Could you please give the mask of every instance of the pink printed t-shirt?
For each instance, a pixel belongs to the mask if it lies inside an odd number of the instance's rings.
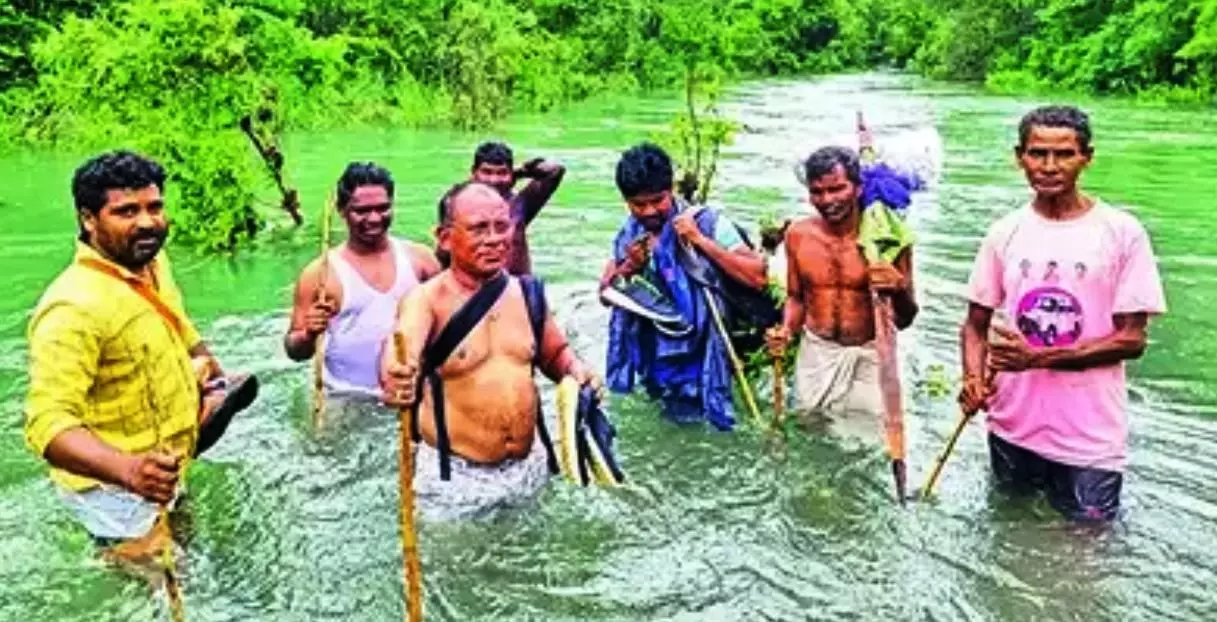
[[[994,222],[981,244],[969,283],[969,298],[974,303],[1000,311],[1032,347],[1062,347],[1106,337],[1114,331],[1112,314],[1144,312],[1151,314],[1165,313],[1165,302],[1155,258],[1145,228],[1130,214],[1097,201],[1093,208],[1076,219],[1065,221],[1046,220],[1029,205]],[[1127,395],[1124,363],[1078,371],[1042,369],[997,374],[997,393],[988,403],[989,430],[1000,438],[1054,461],[1072,466],[1123,471],[1127,445]]]

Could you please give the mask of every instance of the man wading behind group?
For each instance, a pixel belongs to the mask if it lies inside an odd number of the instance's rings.
[[[527,236],[527,228],[545,206],[560,184],[565,173],[565,168],[556,162],[535,158],[524,163],[518,170],[513,168],[513,153],[509,146],[500,142],[487,142],[480,145],[475,152],[471,173],[471,180],[494,188],[508,202],[514,231],[507,266],[508,273],[516,276],[532,273],[532,265]],[[514,186],[521,179],[532,180],[520,191],[515,193]]]
[[[398,302],[421,282],[437,274],[440,268],[432,252],[422,245],[389,236],[393,216],[394,182],[388,171],[371,163],[351,163],[337,182],[337,208],[347,227],[348,239],[342,246],[327,251],[327,260],[316,259],[304,269],[296,284],[292,316],[284,347],[289,357],[297,361],[307,360],[314,355],[318,336],[325,333],[324,378],[327,389],[345,394],[379,396],[379,354],[395,326]]]
[[[600,384],[577,357],[548,310],[539,282],[529,277],[511,277],[505,269],[515,231],[508,205],[500,194],[484,184],[467,182],[454,187],[439,203],[438,246],[451,258],[449,267],[406,297],[401,306],[397,331],[406,337],[407,347],[403,364],[387,351],[382,363],[385,402],[400,409],[415,406],[420,377],[426,381],[411,433],[426,442],[415,444],[415,489],[422,513],[465,516],[534,494],[557,468],[542,417],[534,373],[534,367],[556,382],[569,375],[581,384]]]

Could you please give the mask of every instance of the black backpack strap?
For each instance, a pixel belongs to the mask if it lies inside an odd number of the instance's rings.
[[[534,352],[533,367],[534,373],[540,361],[543,332],[548,313],[547,302],[545,296],[543,283],[538,279],[530,275],[522,275],[519,279],[527,308],[534,338]],[[559,473],[560,469],[556,454],[545,421],[539,393],[536,399],[536,419],[539,437],[547,453],[548,468],[551,474]]]
[[[448,358],[473,328],[477,326],[502,295],[509,282],[509,278],[502,272],[499,276],[483,284],[481,288],[453,314],[436,339],[424,350],[423,359],[425,368],[438,369]]]
[[[463,340],[481,321],[502,295],[510,281],[506,274],[501,274],[494,279],[483,284],[481,288],[453,314],[436,339],[424,351],[421,378],[425,378],[432,391],[433,414],[435,422],[441,481],[450,480],[450,441],[446,427],[445,404],[442,380],[437,372]],[[420,437],[417,404],[412,413],[411,430],[416,440]],[[421,390],[418,394],[421,400]]]
[[[444,392],[442,380],[436,372],[432,371],[427,377],[432,394],[433,413],[436,429],[437,452],[439,456],[440,479],[445,482],[450,479],[451,466],[450,461],[451,450],[449,437],[446,425]]]

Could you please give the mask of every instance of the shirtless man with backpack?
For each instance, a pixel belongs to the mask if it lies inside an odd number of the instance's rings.
[[[540,282],[530,277],[512,277],[505,271],[514,229],[507,202],[491,187],[469,181],[453,187],[439,204],[438,247],[452,258],[449,268],[417,288],[402,301],[396,331],[406,336],[406,354],[401,364],[391,351],[382,356],[381,377],[384,403],[401,409],[419,405],[411,425],[415,438],[424,441],[415,445],[415,493],[424,514],[439,509],[465,516],[537,492],[557,468],[550,436],[545,426],[533,372],[538,369],[556,383],[566,376],[599,389],[600,382],[575,353],[547,308]]]

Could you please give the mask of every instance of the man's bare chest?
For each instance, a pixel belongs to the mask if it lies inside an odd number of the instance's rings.
[[[817,236],[806,239],[796,253],[796,263],[800,277],[804,285],[811,288],[854,289],[865,290],[869,286],[867,264],[854,239],[826,238]]]

